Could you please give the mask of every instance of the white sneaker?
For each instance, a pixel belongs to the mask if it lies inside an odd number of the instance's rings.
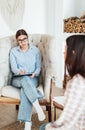
[[[31,122],[25,122],[25,126],[24,130],[31,130]]]
[[[38,115],[38,119],[41,121],[45,120],[46,117],[42,109],[41,113],[38,114],[37,112]]]

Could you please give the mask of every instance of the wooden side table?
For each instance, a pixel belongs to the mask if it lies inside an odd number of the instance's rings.
[[[55,101],[53,101],[54,111],[54,122],[56,119],[56,108],[61,109],[59,110],[63,110],[64,107],[60,104]]]

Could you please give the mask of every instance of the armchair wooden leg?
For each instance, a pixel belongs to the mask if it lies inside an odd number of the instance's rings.
[[[54,105],[54,121],[56,121],[56,107]]]
[[[19,110],[19,105],[16,105],[16,110]]]
[[[51,106],[46,106],[46,111],[48,111],[48,121],[51,122],[52,120],[52,115],[51,110]]]

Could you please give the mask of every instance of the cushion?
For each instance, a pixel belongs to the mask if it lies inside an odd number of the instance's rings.
[[[11,44],[9,38],[4,38],[6,39],[3,38],[1,39],[0,40],[0,87],[2,87],[6,85],[7,85],[8,76],[9,72],[9,51],[11,47]]]
[[[3,85],[4,87],[5,81],[5,77],[0,75],[0,97],[1,95]]]
[[[5,82],[5,77],[0,75],[0,88],[2,88],[4,86]]]
[[[20,89],[14,87],[10,85],[3,87],[2,90],[2,96],[11,97],[11,98],[20,99]]]
[[[1,92],[2,92],[0,87],[0,95],[1,97]]]
[[[53,101],[54,101],[63,106],[64,106],[65,97],[63,96],[55,96],[57,97],[53,97]]]
[[[40,91],[43,96],[44,96],[43,86],[44,85],[40,84],[37,89]]]

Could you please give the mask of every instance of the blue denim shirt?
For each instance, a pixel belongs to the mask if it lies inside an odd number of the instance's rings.
[[[16,75],[18,75],[20,71],[21,70],[25,70],[27,74],[28,73],[29,74],[35,72],[36,74],[36,76],[38,76],[40,72],[41,68],[41,56],[40,52],[38,48],[31,44],[28,45],[30,46],[29,49],[25,52],[23,52],[20,48],[20,46],[15,47],[11,49],[10,54],[10,64],[12,72]]]

